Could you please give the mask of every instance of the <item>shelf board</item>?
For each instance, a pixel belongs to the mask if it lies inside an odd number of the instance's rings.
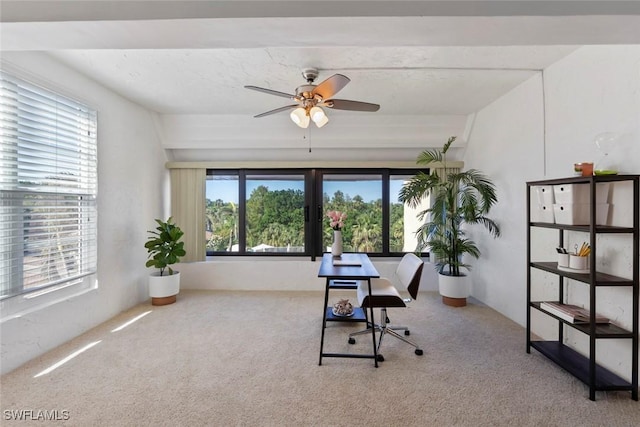
[[[530,222],[530,226],[544,228],[556,229],[560,230],[579,231],[587,233],[590,232],[591,227],[588,225],[571,225],[551,223],[541,222]],[[602,225],[595,225],[595,233],[608,234],[626,234],[635,232],[633,227],[625,227]]]
[[[356,279],[351,280],[337,279],[333,279],[329,281],[329,288],[332,289],[357,289],[358,287],[359,280],[354,280]]]
[[[351,316],[338,316],[334,315],[332,311],[332,307],[327,307],[325,315],[327,321],[346,322],[366,322],[366,316],[363,308],[359,307],[354,307],[354,314]]]
[[[589,359],[571,348],[557,341],[531,341],[531,346],[539,352],[554,362],[581,381],[588,385],[590,384],[589,367]],[[632,384],[603,367],[596,364],[595,390],[627,390],[632,391]]]
[[[539,269],[575,280],[589,284],[591,281],[590,274],[573,273],[573,272],[558,269],[557,262],[531,262],[529,266]],[[633,286],[634,284],[633,280],[623,278],[596,271],[595,284],[597,286]]]
[[[633,338],[633,333],[611,323],[597,323],[595,330],[595,338]],[[572,323],[558,317],[553,314],[548,312],[540,307],[540,302],[531,302],[531,306],[544,313],[570,326],[571,327],[584,333],[590,336],[590,323]]]
[[[607,182],[633,181],[638,179],[638,175],[632,175],[628,174],[624,175],[613,175],[585,176],[580,176],[563,178],[543,180],[526,182],[530,186],[549,185],[576,184],[576,183]]]

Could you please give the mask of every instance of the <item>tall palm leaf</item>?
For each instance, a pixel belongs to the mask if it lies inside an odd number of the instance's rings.
[[[465,253],[479,259],[480,251],[474,242],[466,238],[462,227],[466,224],[479,224],[488,230],[493,237],[500,237],[500,227],[486,215],[497,201],[496,189],[492,181],[478,170],[472,169],[462,172],[450,173],[445,177],[440,177],[437,173],[427,174],[419,172],[404,184],[399,194],[399,200],[411,207],[417,207],[424,198],[431,197],[431,207],[420,212],[418,217],[423,223],[416,232],[418,239],[418,251],[428,250],[437,257],[436,267],[441,273],[457,276],[461,275],[460,268],[471,268],[462,260]],[[417,157],[417,164],[428,165],[435,162],[441,162],[446,171],[447,165],[446,153],[457,137],[450,137],[441,150],[426,150]]]

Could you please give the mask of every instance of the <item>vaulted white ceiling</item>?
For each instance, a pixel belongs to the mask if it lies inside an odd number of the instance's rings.
[[[636,2],[426,1],[167,1],[47,1],[2,1],[1,6],[1,51],[44,51],[123,96],[159,114],[158,128],[164,145],[174,160],[252,160],[335,159],[411,160],[424,148],[441,145],[449,135],[459,135],[459,147],[463,149],[473,122],[473,114],[583,44],[640,44],[640,6]],[[352,81],[335,97],[381,104],[377,113],[329,110],[330,123],[321,129],[300,129],[291,122],[286,112],[259,118],[251,116],[292,103],[287,99],[245,89],[243,85],[253,85],[289,93],[305,82],[300,71],[311,66],[321,70],[316,84],[336,73],[347,75]]]

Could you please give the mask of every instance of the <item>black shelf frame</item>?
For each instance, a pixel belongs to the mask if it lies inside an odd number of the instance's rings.
[[[609,176],[592,176],[533,181],[527,182],[527,250],[527,311],[526,315],[527,333],[527,354],[533,348],[589,386],[589,400],[595,400],[595,391],[613,390],[630,391],[632,400],[638,401],[638,344],[640,269],[639,263],[640,249],[640,175],[613,175]],[[538,222],[531,222],[531,191],[534,186],[564,185],[569,184],[589,184],[591,205],[590,210],[590,225],[572,225]],[[566,321],[540,308],[540,302],[531,301],[531,272],[533,268],[548,272],[558,276],[558,302],[563,302],[565,279],[570,279],[589,285],[589,309],[591,316],[590,323],[576,324]],[[531,262],[531,232],[532,228],[545,228],[558,230],[558,246],[564,247],[564,235],[567,230],[588,233],[591,248],[589,272],[585,274],[559,269],[556,262]],[[627,227],[596,225],[596,184],[620,182],[632,181],[633,189],[633,227]],[[633,266],[632,279],[619,277],[596,271],[596,261],[597,257],[596,238],[597,234],[632,234],[633,244],[632,254]],[[632,330],[629,331],[612,324],[599,324],[595,323],[596,309],[596,288],[601,287],[618,287],[620,286],[631,287]],[[611,338],[630,339],[632,348],[631,367],[631,382],[622,378],[596,363],[596,340]],[[533,308],[558,321],[558,341],[531,340],[531,312]],[[589,348],[588,357],[563,344],[565,327],[570,327],[586,334],[589,338]]]

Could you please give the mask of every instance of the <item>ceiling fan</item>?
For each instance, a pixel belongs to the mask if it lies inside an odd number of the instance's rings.
[[[380,106],[376,104],[342,99],[330,99],[350,82],[349,78],[341,74],[335,74],[328,78],[318,85],[313,84],[319,73],[314,67],[302,70],[302,76],[306,79],[307,83],[296,88],[295,95],[255,86],[243,86],[246,88],[290,99],[297,102],[295,103],[253,116],[257,118],[293,109],[290,114],[291,120],[302,128],[307,128],[311,120],[320,128],[330,121],[321,107],[332,109],[371,112],[379,111]]]

